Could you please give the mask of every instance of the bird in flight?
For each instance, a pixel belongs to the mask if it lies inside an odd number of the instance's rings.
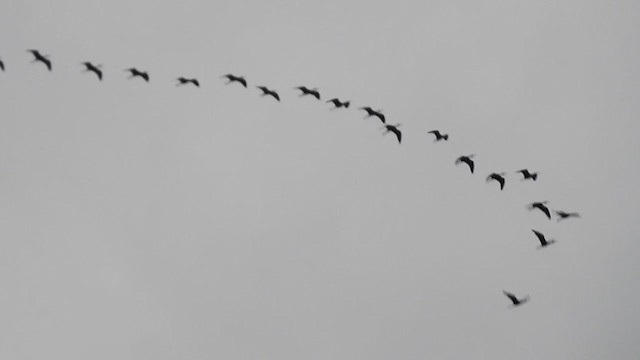
[[[487,177],[486,181],[488,182],[492,180],[493,180],[497,181],[500,185],[500,190],[503,190],[505,183],[505,177],[504,179],[505,174],[504,172],[502,173],[492,173]]]
[[[401,124],[397,124],[393,125],[389,124],[387,124],[383,127],[386,131],[382,134],[385,135],[390,132],[394,133],[395,134],[399,144],[401,143],[402,135],[401,131],[397,128],[401,126]]]
[[[244,86],[246,89],[247,87],[247,83],[246,79],[242,76],[236,76],[232,74],[228,74],[224,75],[220,78],[225,78],[229,81],[226,82],[226,84],[229,84],[233,82],[237,82]]]
[[[435,139],[434,142],[441,141],[441,140],[448,141],[449,135],[447,134],[443,134],[438,130],[432,130],[427,133],[435,135]]]
[[[538,180],[537,179],[538,173],[536,172],[531,173],[528,169],[523,169],[516,171],[516,173],[521,173],[523,176],[522,182],[524,180],[532,179],[534,181]]]
[[[298,87],[293,88],[301,91],[301,95],[300,93],[299,97],[309,95],[313,96],[320,101],[321,97],[317,88],[310,89],[304,86],[298,86]]]
[[[262,92],[261,96],[267,96],[267,95],[271,96],[277,100],[278,101],[280,101],[280,98],[278,94],[273,90],[271,90],[264,86],[256,86],[256,88],[260,89]]]
[[[373,108],[366,106],[368,107],[362,107],[358,109],[363,110],[367,112],[367,114],[366,118],[373,116],[375,116],[379,118],[384,125],[386,123],[386,119],[384,114],[381,111],[381,109],[375,110]]]
[[[41,62],[46,66],[49,71],[52,71],[52,64],[50,60],[48,59],[48,55],[44,55],[39,52],[40,51],[33,49],[27,50],[29,52],[34,56],[34,59],[30,62]]]
[[[343,107],[348,108],[349,108],[350,104],[350,101],[341,102],[338,98],[334,98],[329,100],[325,102],[328,103],[333,103],[334,107],[333,106],[332,110]]]
[[[549,219],[551,219],[551,215],[549,209],[546,205],[549,201],[543,201],[541,202],[534,202],[530,204],[529,204],[528,208],[529,210],[538,209],[544,213],[548,218]]]
[[[556,242],[554,239],[546,240],[545,236],[540,232],[532,229],[533,233],[535,234],[539,241],[540,241],[541,245],[539,248],[543,248]]]
[[[558,222],[565,219],[572,218],[570,217],[580,218],[580,214],[576,212],[554,211],[558,217]]]
[[[84,63],[80,63],[85,66],[85,70],[82,72],[87,72],[89,71],[95,73],[99,80],[102,81],[103,74],[100,68],[103,65],[95,65],[90,62],[82,62]]]
[[[458,157],[455,162],[456,165],[462,162],[466,163],[469,167],[472,174],[474,173],[474,161],[471,159],[476,155],[474,154],[470,154],[472,155],[462,156]]]
[[[136,77],[139,77],[143,79],[147,82],[149,82],[150,79],[148,73],[144,71],[141,71],[134,67],[134,68],[125,69],[124,71],[126,71],[130,73],[129,79]]]
[[[200,86],[198,80],[194,78],[190,78],[180,77],[176,79],[178,82],[176,86],[179,86],[189,84],[189,83],[197,87],[199,87]]]
[[[519,299],[513,294],[509,292],[503,290],[504,295],[508,297],[511,301],[512,302],[514,307],[519,305],[523,304],[529,300],[529,296],[528,295],[521,299]]]
[[[3,61],[2,60],[1,58],[0,60],[0,68],[4,73],[5,69],[5,65]]]

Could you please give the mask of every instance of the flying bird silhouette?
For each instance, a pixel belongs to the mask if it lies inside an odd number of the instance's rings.
[[[300,93],[299,97],[309,95],[313,96],[320,101],[321,97],[317,88],[310,89],[304,86],[298,86],[298,87],[293,88],[301,91],[301,95]]]
[[[539,248],[543,248],[556,242],[554,239],[546,240],[545,236],[540,232],[536,230],[532,229],[533,233],[535,234],[539,241],[540,241],[541,245]]]
[[[400,130],[397,128],[401,126],[401,124],[389,125],[391,124],[387,124],[384,126],[385,132],[382,134],[385,135],[390,132],[394,133],[400,145],[402,138],[402,134]]]
[[[221,78],[225,78],[229,81],[226,82],[226,84],[229,84],[233,82],[237,82],[244,86],[246,89],[247,87],[247,83],[246,79],[242,76],[238,76],[231,74],[226,74],[222,76],[221,77]]]
[[[130,68],[123,70],[130,73],[129,79],[136,77],[139,77],[143,79],[147,82],[149,82],[150,79],[148,73],[144,71],[141,71],[134,67],[135,68]]]
[[[280,98],[278,94],[273,90],[271,90],[264,86],[256,86],[256,88],[260,89],[262,92],[261,96],[267,96],[267,95],[271,96],[277,100],[278,101],[280,101]]]
[[[85,70],[82,72],[90,72],[88,71],[95,73],[99,80],[102,81],[103,74],[100,68],[103,65],[95,65],[90,62],[84,61],[86,62],[80,63],[85,66]]]
[[[368,107],[360,107],[359,109],[367,112],[367,114],[366,118],[373,116],[375,116],[379,118],[383,124],[386,124],[386,120],[385,116],[381,111],[380,109],[376,110],[372,109],[373,108],[366,106]]]
[[[474,162],[472,159],[475,155],[476,154],[472,154],[470,155],[464,156],[460,156],[460,157],[456,159],[455,164],[457,165],[462,162],[466,163],[469,167],[470,170],[473,175],[474,171]]]
[[[537,172],[532,173],[527,169],[522,169],[517,171],[516,172],[516,173],[520,173],[523,175],[523,179],[521,180],[526,180],[531,179],[536,182],[538,174]]]
[[[492,180],[493,180],[497,181],[500,185],[500,190],[503,190],[505,183],[505,177],[504,179],[505,174],[504,172],[502,173],[492,173],[487,177],[486,181],[488,182]]]
[[[191,84],[197,87],[200,87],[198,80],[194,78],[190,78],[180,77],[176,79],[179,82],[175,85],[178,86],[184,85],[188,84]]]
[[[528,205],[528,210],[538,209],[544,213],[548,218],[549,219],[551,219],[551,215],[549,209],[545,204],[549,203],[547,202],[549,201],[543,201],[541,202],[534,202]]]
[[[333,106],[332,110],[343,107],[348,108],[349,108],[350,104],[350,101],[341,102],[338,98],[334,98],[329,100],[325,102],[328,103],[333,103],[334,107]]]
[[[554,211],[558,217],[558,222],[565,219],[572,218],[570,217],[580,218],[580,214],[576,212]]]
[[[448,141],[449,135],[447,134],[443,134],[438,130],[432,130],[427,133],[435,135],[435,139],[434,142],[444,140],[444,141]]]
[[[29,52],[34,56],[34,59],[30,62],[41,62],[46,66],[49,71],[52,71],[52,64],[50,60],[48,59],[48,55],[45,55],[41,54],[38,50],[32,49],[30,49],[26,51]]]
[[[2,60],[1,58],[0,60],[0,68],[4,73],[5,69],[5,65],[3,61]]]
[[[508,297],[511,301],[512,302],[514,307],[519,305],[523,304],[529,300],[529,296],[528,295],[521,299],[519,299],[513,294],[509,292],[503,290],[504,295]]]

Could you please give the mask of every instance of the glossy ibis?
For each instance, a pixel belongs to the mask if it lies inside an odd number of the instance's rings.
[[[545,236],[540,232],[532,229],[533,233],[535,234],[539,241],[540,241],[541,245],[539,248],[543,248],[556,242],[554,239],[546,240]]]
[[[523,179],[521,180],[526,180],[531,179],[536,182],[538,174],[537,172],[532,173],[527,169],[522,169],[517,171],[516,172],[516,173],[520,173],[523,175]]]
[[[529,296],[528,295],[521,299],[519,299],[513,294],[509,292],[503,290],[504,295],[508,297],[511,301],[512,302],[514,307],[519,305],[523,304],[529,300]]]
[[[238,76],[231,74],[226,74],[221,77],[222,78],[226,78],[228,81],[225,83],[228,84],[235,82],[239,83],[242,85],[246,88],[247,88],[247,83],[246,79],[242,76]]]
[[[280,98],[276,91],[266,88],[268,87],[262,86],[256,86],[256,88],[260,89],[262,92],[261,96],[267,96],[267,95],[271,96],[277,100],[278,101],[280,101]]]
[[[298,86],[298,87],[293,88],[301,91],[301,95],[300,93],[299,97],[309,95],[313,96],[320,101],[321,97],[317,88],[310,89],[304,86]]]
[[[176,79],[178,82],[176,86],[186,85],[187,84],[191,84],[197,87],[200,87],[198,80],[194,78],[190,78],[180,77]]]
[[[375,116],[379,118],[384,125],[386,123],[386,119],[384,114],[382,113],[380,109],[376,110],[372,109],[373,108],[366,106],[368,107],[362,107],[358,109],[363,110],[367,112],[367,118],[373,116]]]
[[[493,180],[497,181],[500,185],[500,190],[503,190],[505,183],[505,177],[504,179],[505,174],[504,172],[502,173],[492,173],[487,177],[486,181],[488,182],[492,180]]]
[[[48,55],[44,55],[39,52],[40,51],[33,49],[27,50],[29,52],[34,56],[34,59],[30,62],[41,62],[46,66],[49,71],[52,71],[52,64],[50,60],[48,59]]]
[[[130,73],[129,79],[136,77],[139,77],[143,79],[147,82],[149,82],[150,79],[148,73],[144,71],[141,71],[134,67],[134,68],[125,69],[124,71],[126,71]]]
[[[434,142],[443,140],[446,141],[448,140],[449,136],[448,134],[443,134],[438,130],[432,130],[427,133],[435,135],[435,138]]]
[[[528,208],[529,210],[538,209],[544,213],[548,218],[549,219],[551,219],[551,215],[549,209],[546,205],[549,201],[543,201],[541,202],[534,202],[530,204],[529,204]]]
[[[471,159],[476,155],[474,154],[470,154],[472,155],[462,156],[458,157],[455,162],[456,165],[462,162],[466,163],[469,167],[470,170],[473,175],[474,171],[474,161]]]
[[[334,98],[327,101],[325,102],[328,103],[333,103],[334,107],[333,106],[332,110],[343,107],[345,108],[349,108],[350,104],[350,101],[341,102],[338,98]]]

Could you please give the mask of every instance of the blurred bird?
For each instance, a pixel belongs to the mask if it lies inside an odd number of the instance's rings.
[[[264,86],[256,86],[256,88],[260,89],[262,92],[261,96],[265,96],[267,95],[271,96],[277,100],[278,101],[280,101],[280,97],[279,96],[275,91],[271,90]]]
[[[320,101],[321,97],[317,88],[310,89],[304,86],[298,86],[298,87],[293,88],[301,91],[301,95],[300,93],[299,97],[309,95],[313,96]]]
[[[5,69],[5,65],[3,61],[2,60],[1,58],[0,60],[0,68],[4,73]]]
[[[348,108],[349,108],[350,104],[350,101],[341,102],[338,98],[334,98],[327,101],[325,102],[328,103],[333,103],[334,107],[331,110],[343,107]]]
[[[41,62],[46,66],[49,71],[52,71],[52,64],[50,60],[48,59],[48,55],[44,55],[39,52],[40,51],[33,49],[27,50],[29,52],[34,56],[34,59],[30,62]]]
[[[427,133],[435,135],[435,139],[434,142],[444,140],[444,141],[448,141],[449,135],[447,134],[441,134],[439,130],[432,130]]]
[[[504,179],[505,174],[504,172],[502,173],[492,173],[487,177],[486,181],[488,182],[492,180],[493,180],[497,181],[500,185],[500,190],[503,190],[505,183],[505,177]]]
[[[367,114],[366,118],[373,116],[375,116],[379,118],[384,125],[386,123],[386,119],[384,114],[381,111],[381,109],[375,110],[370,107],[366,106],[368,107],[362,107],[358,109],[363,110],[367,112]]]
[[[149,82],[150,79],[148,73],[144,71],[141,71],[134,67],[134,68],[125,69],[124,71],[130,72],[130,76],[128,78],[130,79],[135,77],[139,77],[143,79],[147,82]]]
[[[382,134],[385,135],[390,132],[394,133],[396,136],[399,144],[401,143],[402,135],[401,131],[397,128],[401,126],[401,124],[389,125],[391,124],[387,124],[383,127],[386,131]]]
[[[517,171],[516,172],[516,173],[520,173],[523,175],[523,179],[521,180],[533,179],[531,180],[536,181],[537,180],[538,172],[530,173],[528,169],[522,169]]]
[[[176,79],[178,82],[176,86],[179,86],[189,84],[189,83],[196,86],[196,87],[200,87],[198,80],[194,78],[190,78],[180,77]]]
[[[544,213],[549,219],[551,219],[551,215],[549,210],[547,206],[544,205],[548,203],[548,201],[544,201],[540,202],[534,202],[528,205],[528,210],[538,209]]]
[[[229,80],[225,83],[228,84],[229,84],[233,82],[237,82],[244,86],[246,89],[247,87],[247,83],[246,79],[242,76],[236,76],[232,74],[228,74],[224,75],[220,78],[225,78]]]
[[[545,236],[540,232],[532,229],[532,230],[540,242],[541,244],[542,245],[538,248],[543,248],[556,242],[557,241],[553,239],[549,240],[546,240]]]
[[[570,217],[580,218],[580,214],[576,212],[569,212],[559,211],[555,211],[555,212],[558,217],[558,222],[565,219],[572,218]]]
[[[525,303],[526,302],[530,299],[528,295],[521,299],[519,299],[513,294],[503,290],[504,295],[508,297],[511,301],[512,302],[514,307]]]
[[[469,167],[472,174],[474,173],[474,161],[471,159],[476,155],[474,154],[470,154],[472,155],[464,156],[460,156],[460,157],[456,159],[455,163],[456,165],[462,162],[466,163]]]
[[[101,70],[100,69],[102,65],[95,65],[90,62],[82,62],[84,63],[80,63],[85,66],[85,70],[82,72],[87,72],[89,71],[95,73],[99,80],[102,81],[102,79],[103,75]]]

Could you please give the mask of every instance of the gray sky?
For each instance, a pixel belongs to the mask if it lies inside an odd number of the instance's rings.
[[[640,4],[636,1],[377,1],[178,1],[7,1],[0,16],[0,55],[8,68],[0,77],[0,359],[150,359],[274,359],[632,359],[640,355],[640,266],[639,123]],[[294,85],[318,86],[323,96],[351,99],[353,106],[382,107],[391,123],[402,123],[405,139],[400,147],[391,136],[382,137],[379,122],[354,109],[329,111],[330,105],[297,96]],[[549,199],[551,208],[581,212],[582,219],[558,223],[526,209],[527,202]],[[41,64],[30,64],[29,47],[51,54],[55,70],[49,74]],[[501,289],[531,296],[531,302],[512,311]],[[104,64],[105,78],[101,84],[78,64],[86,60]],[[133,66],[150,71],[151,82],[128,81],[122,69]],[[476,153],[477,174],[452,164],[457,155]],[[251,87],[226,86],[219,76],[228,72],[246,75]],[[538,183],[520,182],[513,171],[525,167],[541,171]],[[483,180],[492,171],[508,171],[505,191]],[[260,96],[254,85],[267,85],[281,92],[282,104]],[[559,242],[539,252],[532,227]],[[198,77],[201,89],[173,86],[176,76]],[[434,144],[426,132],[437,127],[452,135],[449,142]]]

